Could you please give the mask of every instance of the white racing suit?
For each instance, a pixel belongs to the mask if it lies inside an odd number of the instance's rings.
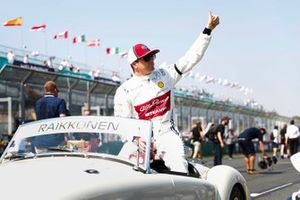
[[[153,135],[158,155],[164,160],[167,167],[174,171],[187,173],[187,162],[184,153],[184,145],[174,126],[173,119],[174,97],[174,86],[181,78],[183,74],[189,72],[202,58],[210,42],[211,36],[201,33],[201,34],[183,57],[180,58],[177,63],[163,68],[156,68],[150,75],[139,77],[141,76],[134,76],[125,82],[117,89],[114,100],[114,108],[115,116],[141,119],[148,120],[152,120],[153,124]]]

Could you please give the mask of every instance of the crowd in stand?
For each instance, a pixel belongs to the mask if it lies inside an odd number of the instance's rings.
[[[38,61],[35,59],[31,59],[40,55],[37,51],[32,52],[30,55],[27,53],[24,54],[23,59],[19,59],[17,54],[17,56],[16,56],[13,50],[9,50],[6,55],[7,63],[11,64],[25,68],[28,68],[43,71],[54,72],[68,74],[78,76],[83,78],[87,78],[93,80],[97,80],[106,79],[109,77],[110,80],[115,82],[120,83],[120,78],[118,74],[118,72],[114,71],[111,72],[110,76],[105,73],[100,74],[100,70],[90,69],[92,70],[81,70],[80,67],[76,66],[72,63],[71,63],[69,59],[62,59],[60,63],[58,64],[55,62],[56,58],[55,56],[50,56],[46,59],[42,61]]]
[[[83,70],[79,67],[70,62],[70,58],[68,59],[59,59],[54,56],[50,56],[46,59],[41,62],[33,62],[33,58],[39,57],[39,52],[35,51],[31,52],[31,54],[25,52],[22,61],[17,61],[15,53],[10,49],[7,54],[7,59],[9,64],[21,65],[23,67],[44,71],[61,73],[76,76],[93,80],[106,80],[110,79],[112,81],[117,83],[121,83],[121,78],[117,71],[111,71],[110,76],[106,73],[101,73],[99,69]],[[183,87],[179,87],[175,90],[177,90],[177,95],[205,101],[225,104],[232,103],[231,99],[227,98],[223,100],[216,100],[212,94],[203,89],[200,90],[195,88],[187,89]],[[243,104],[248,107],[253,107],[252,103],[246,102],[248,103]],[[234,105],[243,105],[237,102],[236,101]],[[53,62],[57,60],[59,63]]]

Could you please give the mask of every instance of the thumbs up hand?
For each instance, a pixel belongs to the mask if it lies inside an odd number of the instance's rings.
[[[213,15],[211,11],[209,12],[208,21],[207,28],[211,30],[213,30],[219,23],[219,17],[217,15]]]

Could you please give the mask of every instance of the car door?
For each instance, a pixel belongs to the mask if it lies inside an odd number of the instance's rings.
[[[194,199],[215,199],[215,187],[211,184],[206,181],[199,178],[190,177],[184,176],[175,176],[175,174],[172,178],[174,183],[175,193],[176,199],[184,200],[185,199],[191,200]]]

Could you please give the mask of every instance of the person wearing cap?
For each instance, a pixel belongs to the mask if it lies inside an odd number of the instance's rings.
[[[221,118],[221,121],[217,128],[216,134],[217,138],[214,142],[213,140],[214,154],[214,166],[221,165],[222,163],[223,154],[223,150],[225,146],[226,143],[225,138],[225,125],[226,127],[229,123],[230,118],[227,116]]]
[[[252,128],[248,128],[243,131],[242,131],[238,137],[238,143],[244,155],[244,160],[246,168],[248,174],[253,175],[259,173],[255,170],[254,163],[255,165],[256,154],[254,146],[252,140],[258,138],[259,142],[259,148],[265,158],[269,157],[265,154],[265,149],[263,141],[263,136],[266,132],[265,128],[261,128],[251,127]]]
[[[122,84],[117,90],[114,99],[114,108],[115,116],[135,118],[153,121],[153,135],[157,152],[159,156],[172,171],[187,173],[187,162],[185,158],[183,143],[175,126],[173,118],[174,98],[174,88],[176,83],[181,79],[183,74],[185,74],[198,64],[204,55],[211,39],[211,32],[219,23],[219,17],[214,15],[210,11],[207,26],[187,52],[174,64],[164,67],[154,68],[154,62],[156,55],[159,51],[158,49],[150,50],[145,44],[136,44],[128,51],[127,58],[133,71],[133,76]],[[141,142],[135,142],[138,144],[144,144]],[[134,140],[141,140],[139,138]]]
[[[47,81],[44,85],[44,89],[45,95],[38,100],[35,105],[36,119],[39,120],[50,118],[61,117],[63,117],[67,115],[66,103],[65,100],[58,97],[58,89],[54,81]],[[36,152],[43,152],[45,148],[49,147],[49,145],[52,146],[56,146],[64,142],[64,136],[60,135],[45,135],[41,137],[37,137],[33,139],[32,143],[35,148]]]

